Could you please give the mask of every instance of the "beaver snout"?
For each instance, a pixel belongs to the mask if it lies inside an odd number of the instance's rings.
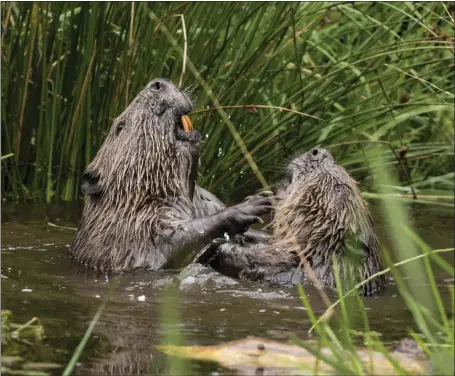
[[[169,79],[159,78],[155,78],[157,79],[154,79],[148,83],[147,88],[153,91],[163,91],[170,88],[170,87],[175,88],[175,87]]]
[[[171,110],[177,121],[179,121],[181,116],[185,115],[192,110],[193,104],[187,93],[173,84],[171,80],[164,78],[155,78],[146,85],[145,91],[147,92],[146,96],[153,105],[154,113],[160,116],[164,114],[167,110]]]
[[[325,149],[316,149],[316,148],[312,150],[311,151],[309,154],[309,159],[313,161],[321,161],[326,158],[330,155],[328,151]]]

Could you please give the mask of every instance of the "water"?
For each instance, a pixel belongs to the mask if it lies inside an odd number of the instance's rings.
[[[153,347],[163,342],[164,330],[161,321],[167,323],[167,335],[180,335],[185,345],[210,345],[254,335],[284,341],[291,333],[306,339],[310,323],[294,288],[272,289],[246,281],[237,286],[180,292],[174,287],[179,285],[174,271],[162,271],[120,276],[118,284],[81,358],[77,373],[85,375],[145,373],[162,374],[165,370],[167,358]],[[2,309],[12,310],[14,322],[24,323],[34,316],[38,316],[45,330],[44,348],[33,358],[42,361],[66,364],[108,291],[109,279],[77,265],[69,259],[68,248],[75,232],[47,225],[48,220],[74,228],[80,213],[80,207],[57,207],[45,208],[27,205],[2,207]],[[398,340],[407,335],[413,324],[412,316],[401,299],[394,284],[390,282],[385,294],[379,297],[365,300],[372,330],[379,332],[386,341]],[[454,241],[452,212],[441,212],[419,206],[412,213],[418,234],[433,248],[452,248]],[[208,375],[214,372],[227,373],[213,363],[192,362],[188,364],[190,374]],[[177,322],[169,319],[168,311],[163,312],[163,302],[168,294],[174,294],[175,311],[181,319]],[[454,284],[445,272],[437,271],[437,280],[445,301],[449,301],[446,286]],[[308,286],[311,302],[316,312],[323,313],[324,307],[317,293]],[[383,241],[387,241],[387,225],[378,220],[378,233]],[[453,264],[453,254],[447,253],[442,256]],[[328,293],[333,301],[335,294]],[[363,329],[359,321],[358,328]]]

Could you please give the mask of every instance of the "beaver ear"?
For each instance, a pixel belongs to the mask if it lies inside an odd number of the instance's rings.
[[[100,194],[102,190],[100,185],[99,182],[99,176],[93,169],[89,168],[87,168],[84,172],[82,176],[82,180],[81,189],[83,194],[88,195],[95,195]]]

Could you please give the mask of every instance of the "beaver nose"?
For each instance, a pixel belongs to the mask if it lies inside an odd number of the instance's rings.
[[[311,151],[309,155],[311,161],[321,161],[328,156],[328,151],[324,149],[314,149],[312,150]]]
[[[162,78],[156,78],[149,82],[149,83],[147,86],[147,88],[152,90],[155,91],[159,91],[164,90],[168,87],[172,85],[172,83],[170,80]]]

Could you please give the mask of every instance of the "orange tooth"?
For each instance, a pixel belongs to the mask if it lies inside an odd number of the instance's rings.
[[[182,124],[185,131],[188,132],[192,131],[193,129],[193,127],[191,119],[186,115],[185,115],[181,117]]]

